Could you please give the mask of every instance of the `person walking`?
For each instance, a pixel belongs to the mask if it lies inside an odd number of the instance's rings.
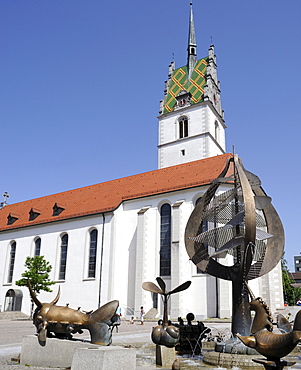
[[[145,312],[143,306],[141,306],[140,311],[140,320],[142,326],[144,323],[144,318]]]

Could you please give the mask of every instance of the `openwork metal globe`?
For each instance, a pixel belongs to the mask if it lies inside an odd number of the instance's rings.
[[[188,221],[185,232],[185,242],[187,253],[194,264],[202,271],[219,278],[232,281],[233,295],[232,333],[248,334],[251,324],[248,295],[244,282],[261,276],[272,270],[280,260],[283,252],[284,242],[284,235],[282,223],[276,211],[271,203],[271,198],[267,196],[262,188],[260,178],[245,170],[238,156],[234,155],[229,161],[218,178],[213,181],[199,203],[197,204]],[[232,255],[232,259],[224,258],[228,255]]]

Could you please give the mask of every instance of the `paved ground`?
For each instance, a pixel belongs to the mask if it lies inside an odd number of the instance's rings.
[[[118,333],[113,332],[113,344],[122,346],[129,345],[137,349],[137,370],[145,370],[164,369],[155,365],[155,348],[150,338],[151,328],[157,323],[151,322],[146,322],[143,326],[138,322],[133,324],[123,321],[120,327]],[[12,361],[11,359],[18,356],[21,351],[21,344],[23,335],[35,334],[35,328],[30,320],[0,320],[0,370],[23,370],[27,369],[36,370],[43,370],[47,368],[22,366],[16,362]],[[229,323],[213,323],[205,325],[210,326],[214,330],[225,331],[229,330]],[[201,366],[198,359],[194,364],[187,358],[187,365],[181,363],[181,369],[189,369]],[[83,339],[89,339],[89,333],[87,332],[76,337]]]

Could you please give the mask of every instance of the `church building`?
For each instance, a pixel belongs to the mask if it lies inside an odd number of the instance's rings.
[[[71,308],[81,307],[87,311],[94,309],[113,299],[119,300],[122,315],[139,317],[140,306],[144,306],[146,312],[157,307],[159,316],[163,313],[160,297],[142,289],[142,283],[148,281],[155,282],[156,276],[161,276],[167,284],[167,289],[172,289],[190,279],[192,283],[189,289],[171,297],[170,318],[185,317],[188,312],[193,312],[197,319],[231,316],[231,282],[222,281],[199,270],[190,260],[185,248],[184,235],[186,224],[197,202],[203,195],[212,181],[221,173],[232,154],[226,153],[224,116],[221,104],[220,84],[217,77],[217,67],[213,44],[209,49],[208,55],[198,60],[192,5],[190,5],[189,32],[186,65],[176,69],[174,61],[170,64],[163,99],[160,103],[158,137],[158,169],[152,171],[9,205],[4,204],[0,212],[0,310],[20,310],[26,314],[30,313],[30,298],[27,288],[16,286],[15,281],[21,278],[27,256],[43,255],[53,268],[49,277],[57,283],[52,287],[53,293],[40,292],[39,301],[48,302],[53,299],[60,285],[61,291],[60,306],[68,303]],[[282,283],[279,265],[272,271],[251,284],[256,294],[261,294],[273,310],[283,307]],[[223,191],[228,189],[226,184],[219,189]]]

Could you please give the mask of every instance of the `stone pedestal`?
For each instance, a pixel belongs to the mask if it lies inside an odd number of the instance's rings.
[[[39,345],[37,336],[32,335],[28,335],[23,337],[22,342],[22,346],[20,360],[20,364],[23,365],[27,364],[31,366],[42,367],[60,367],[65,368],[71,366],[74,353],[76,349],[83,348],[99,348],[98,345],[91,344],[87,342],[79,341],[75,341],[52,338],[47,338],[46,345],[42,346]]]
[[[168,348],[164,346],[156,345],[156,365],[162,366],[164,367],[171,368],[171,367],[173,363],[176,358],[175,348]]]
[[[94,370],[106,370],[110,369],[127,370],[136,370],[136,350],[133,348],[125,348],[117,346],[101,346],[96,349],[86,348],[82,348],[76,349],[74,355],[72,363],[71,370],[81,370],[85,369]]]

